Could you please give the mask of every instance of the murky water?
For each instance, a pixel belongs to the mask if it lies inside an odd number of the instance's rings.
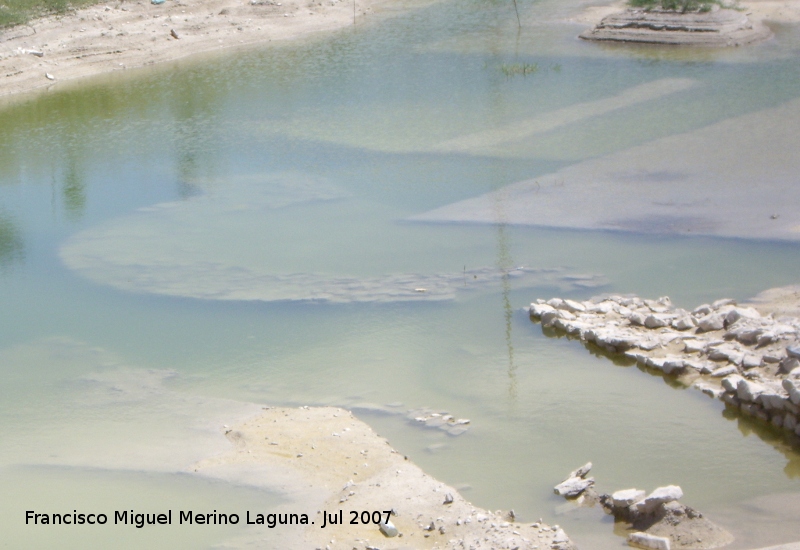
[[[584,548],[615,548],[624,544],[598,510],[569,511],[550,489],[570,470],[591,459],[601,490],[680,484],[688,502],[736,529],[753,498],[800,492],[800,457],[778,434],[727,414],[717,402],[587,351],[578,342],[546,337],[521,309],[535,298],[557,295],[585,298],[599,292],[633,292],[651,297],[666,295],[687,308],[724,295],[742,299],[771,286],[796,283],[800,258],[796,244],[507,227],[500,202],[495,226],[409,223],[410,216],[631,146],[781,104],[800,96],[800,32],[781,26],[776,41],[730,52],[589,44],[575,38],[581,27],[561,21],[579,11],[578,3],[522,3],[523,29],[503,2],[444,2],[324,39],[118,75],[7,107],[0,114],[0,320],[0,462],[3,493],[0,522],[7,547],[81,546],[89,535],[100,544],[197,548],[243,535],[221,527],[208,536],[180,529],[152,539],[142,531],[34,531],[24,526],[24,510],[52,507],[267,507],[280,499],[265,491],[211,484],[174,474],[219,442],[221,424],[256,410],[245,403],[347,405],[422,467],[484,508],[513,508],[522,520],[543,519],[564,526]],[[458,437],[421,429],[399,416],[370,413],[370,405],[389,403],[399,410],[427,406],[473,420],[470,431]],[[758,543],[800,539],[797,525],[776,520],[775,512],[759,514]],[[508,75],[527,65],[530,75]],[[775,143],[791,154],[793,144]]]

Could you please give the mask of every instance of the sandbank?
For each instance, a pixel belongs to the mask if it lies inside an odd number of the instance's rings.
[[[292,500],[281,513],[307,513],[310,524],[295,529],[286,541],[287,548],[378,548],[383,549],[472,548],[566,549],[574,548],[563,530],[540,523],[516,523],[511,512],[491,512],[475,507],[460,496],[456,490],[432,478],[394,449],[368,426],[343,409],[327,407],[266,408],[262,414],[230,428],[225,432],[234,447],[227,452],[199,462],[190,468],[197,474],[222,479],[247,477],[247,473],[278,483],[274,488]],[[385,536],[376,524],[351,523],[352,512],[393,511],[388,517],[399,533],[395,536]],[[344,523],[330,524],[330,517],[338,518],[339,510],[343,511]]]
[[[61,15],[48,16],[0,32],[0,98],[44,90],[85,77],[157,64],[199,54],[299,39],[351,26],[363,25],[374,17],[392,14],[412,4],[388,0],[335,0],[313,1],[291,0],[205,0],[198,2],[169,0],[159,6],[144,0],[132,2],[113,0]]]

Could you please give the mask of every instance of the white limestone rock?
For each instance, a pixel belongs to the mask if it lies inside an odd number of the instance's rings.
[[[645,490],[633,489],[621,490],[614,492],[611,496],[613,508],[626,508],[644,499],[646,494]]]
[[[588,462],[577,469],[573,471],[569,474],[568,479],[576,477],[583,478],[590,472],[593,466],[592,462]]]
[[[684,352],[689,353],[700,353],[705,352],[707,344],[701,340],[693,339],[684,340]]]
[[[657,488],[642,500],[635,504],[635,509],[640,513],[648,515],[656,511],[660,505],[680,499],[683,495],[680,486],[670,485]]]
[[[737,302],[733,299],[727,298],[722,298],[724,299],[719,299],[711,303],[711,309],[716,309],[718,310],[726,306],[735,306]]]
[[[693,317],[689,315],[685,315],[672,321],[672,327],[678,330],[682,331],[690,329],[695,327],[696,323]]]
[[[712,312],[712,308],[711,308],[710,304],[703,304],[693,309],[691,314],[697,318],[705,316]]]
[[[657,300],[649,300],[645,299],[644,302],[645,306],[655,313],[663,313],[668,311],[669,305],[662,302],[661,299]]]
[[[790,346],[786,346],[786,352],[789,357],[797,358],[800,359],[800,345],[794,345]]]
[[[780,361],[779,366],[779,372],[785,374],[791,373],[794,369],[800,368],[800,360],[794,357],[786,357]]]
[[[728,392],[734,393],[737,392],[739,382],[745,379],[737,374],[733,374],[722,379],[721,383],[724,389]]]
[[[386,522],[381,521],[379,524],[379,528],[382,534],[387,537],[390,538],[397,536],[399,534],[398,530],[394,524],[390,520]]]
[[[543,326],[548,327],[552,326],[558,318],[558,311],[554,309],[544,312],[541,316],[540,320]]]
[[[529,310],[530,314],[540,319],[545,313],[550,312],[554,312],[555,308],[547,304],[532,303]]]
[[[729,311],[725,318],[725,322],[726,326],[732,325],[742,318],[751,319],[760,319],[761,317],[760,313],[755,309],[751,307],[735,307]]]
[[[786,396],[777,391],[766,389],[764,392],[757,396],[756,402],[761,405],[766,409],[770,411],[783,411],[785,408]]]
[[[738,371],[736,367],[732,365],[727,365],[718,368],[714,370],[710,373],[710,376],[715,377],[726,377],[732,374],[736,374]]]
[[[670,321],[669,316],[665,315],[655,314],[650,314],[645,318],[644,325],[646,327],[652,329],[664,327],[668,325]]]
[[[627,543],[631,546],[652,550],[670,550],[670,539],[666,537],[660,537],[642,532],[636,532],[628,535]]]
[[[572,300],[566,299],[563,304],[563,308],[573,313],[581,313],[586,311],[586,307],[582,304],[578,302]]]
[[[644,326],[645,324],[646,316],[640,312],[634,311],[627,317],[629,321],[632,325],[639,326]]]
[[[558,495],[569,498],[573,498],[578,496],[594,484],[594,478],[585,478],[577,477],[571,477],[554,487],[554,492]]]
[[[782,381],[782,386],[787,392],[790,400],[792,404],[796,405],[800,405],[800,382],[787,378]]]
[[[724,318],[721,314],[713,313],[699,319],[698,320],[698,326],[699,330],[706,332],[720,330],[724,327]]]
[[[714,361],[721,361],[726,360],[737,365],[741,365],[744,358],[744,352],[739,349],[736,345],[725,343],[717,346],[709,347],[708,358]]]
[[[766,388],[762,385],[756,382],[744,379],[740,379],[737,385],[737,397],[743,401],[749,403],[755,403],[757,398],[766,391]]]
[[[758,367],[762,364],[762,359],[760,355],[750,352],[752,353],[745,353],[741,364],[744,369],[749,369]]]
[[[574,320],[578,318],[574,315],[574,314],[569,311],[565,309],[559,309],[558,308],[557,313],[558,318],[569,321],[573,321]]]
[[[703,393],[713,398],[719,398],[723,392],[721,388],[700,382],[698,382],[693,385],[693,387],[699,390]]]

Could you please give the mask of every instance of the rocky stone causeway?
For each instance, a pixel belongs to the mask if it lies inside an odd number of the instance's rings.
[[[541,299],[530,305],[530,316],[544,327],[551,327],[579,338],[582,342],[594,344],[614,354],[623,354],[641,365],[679,379],[747,414],[784,429],[794,436],[800,436],[800,319],[793,317],[763,315],[755,308],[737,304],[733,299],[722,299],[709,304],[703,304],[690,311],[673,306],[668,296],[652,300],[635,296],[603,295],[584,301],[555,298],[546,301]]]

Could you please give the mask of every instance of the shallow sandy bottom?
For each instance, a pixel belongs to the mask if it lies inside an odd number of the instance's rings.
[[[503,223],[549,227],[782,240],[800,240],[800,214],[787,206],[800,203],[800,190],[796,185],[796,175],[800,170],[800,158],[790,150],[800,141],[800,100],[792,100],[778,107],[726,120],[688,133],[671,136],[601,158],[585,161],[545,176],[512,184],[494,192],[455,203],[412,217],[413,221],[438,222]],[[711,143],[725,143],[725,147],[711,147]]]

